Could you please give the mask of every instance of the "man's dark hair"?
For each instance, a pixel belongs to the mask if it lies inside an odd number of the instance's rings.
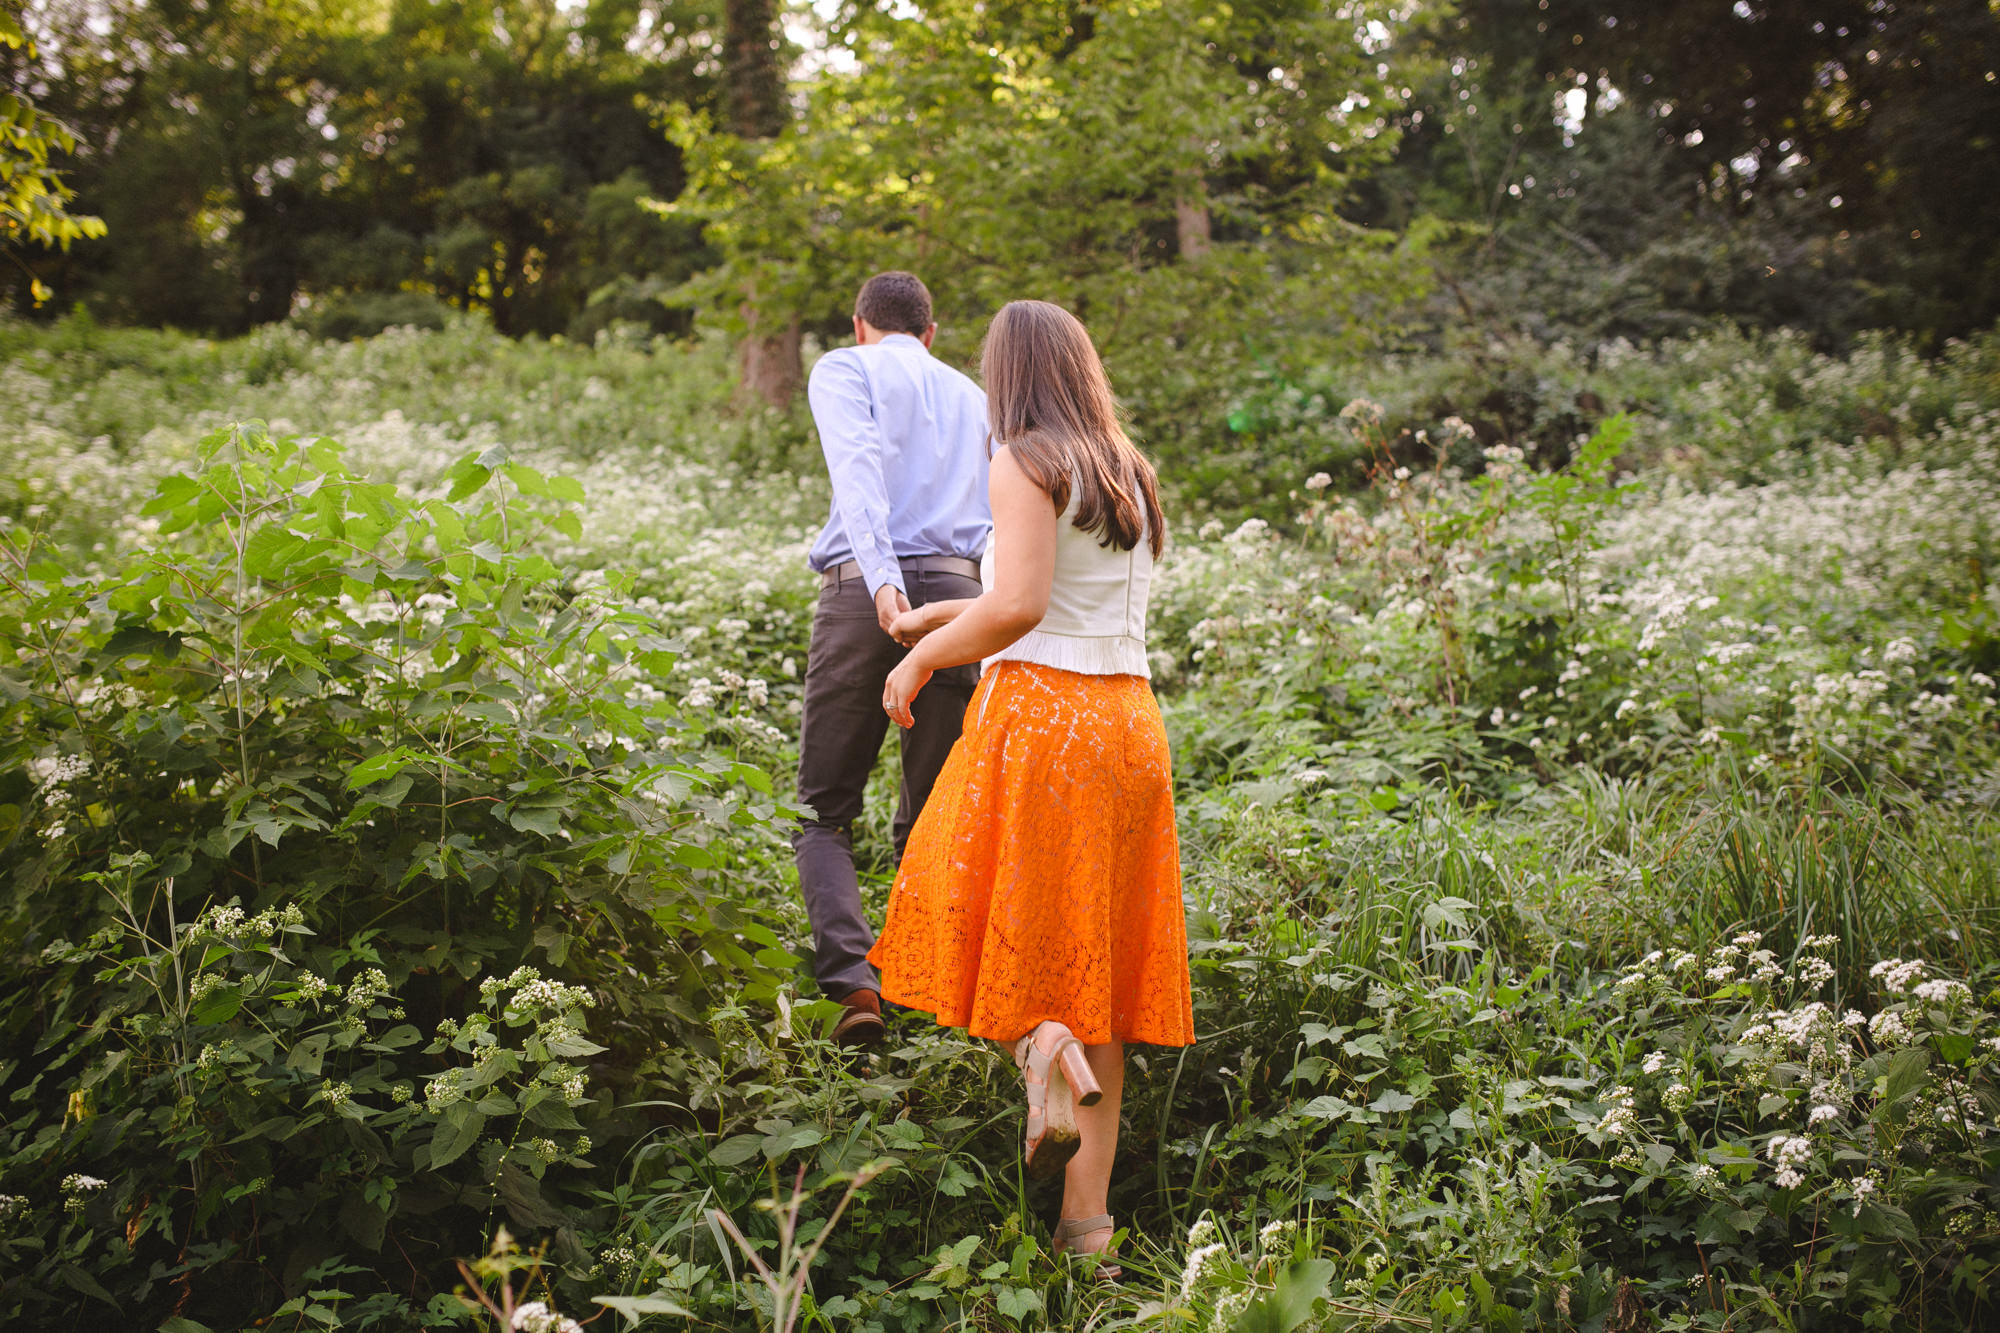
[[[864,283],[856,300],[855,314],[883,333],[899,332],[921,337],[934,321],[931,295],[921,280],[911,273],[900,271],[888,271],[874,275]]]

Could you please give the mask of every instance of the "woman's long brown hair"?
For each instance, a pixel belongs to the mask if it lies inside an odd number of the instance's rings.
[[[1002,307],[988,328],[981,357],[993,442],[1007,446],[1028,476],[1049,493],[1059,513],[1067,508],[1073,482],[1079,495],[1074,527],[1099,536],[1102,546],[1129,551],[1146,539],[1155,558],[1163,549],[1165,530],[1154,469],[1125,433],[1100,359],[1083,325],[1067,311],[1049,302],[1022,299]]]

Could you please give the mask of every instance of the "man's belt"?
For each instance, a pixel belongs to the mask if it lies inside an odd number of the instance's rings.
[[[918,556],[900,559],[898,563],[903,570],[930,573],[949,573],[977,580],[981,577],[978,561],[956,556]],[[845,579],[862,577],[859,561],[850,559],[821,572],[822,586],[839,586]]]

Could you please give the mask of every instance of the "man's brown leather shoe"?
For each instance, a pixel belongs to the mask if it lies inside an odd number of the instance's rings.
[[[837,1044],[849,1048],[871,1045],[882,1039],[886,1029],[881,1013],[879,992],[872,989],[856,989],[840,999],[844,1011],[833,1030],[833,1037]]]

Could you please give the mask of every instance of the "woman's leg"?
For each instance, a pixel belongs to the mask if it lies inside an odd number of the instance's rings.
[[[1085,1047],[1086,1057],[1102,1089],[1102,1098],[1094,1107],[1077,1106],[1075,1113],[1082,1144],[1067,1166],[1061,1216],[1065,1219],[1093,1217],[1108,1212],[1108,1187],[1117,1146],[1124,1067],[1122,1042]],[[1077,1246],[1080,1252],[1097,1252],[1110,1240],[1111,1231],[1081,1237]]]

